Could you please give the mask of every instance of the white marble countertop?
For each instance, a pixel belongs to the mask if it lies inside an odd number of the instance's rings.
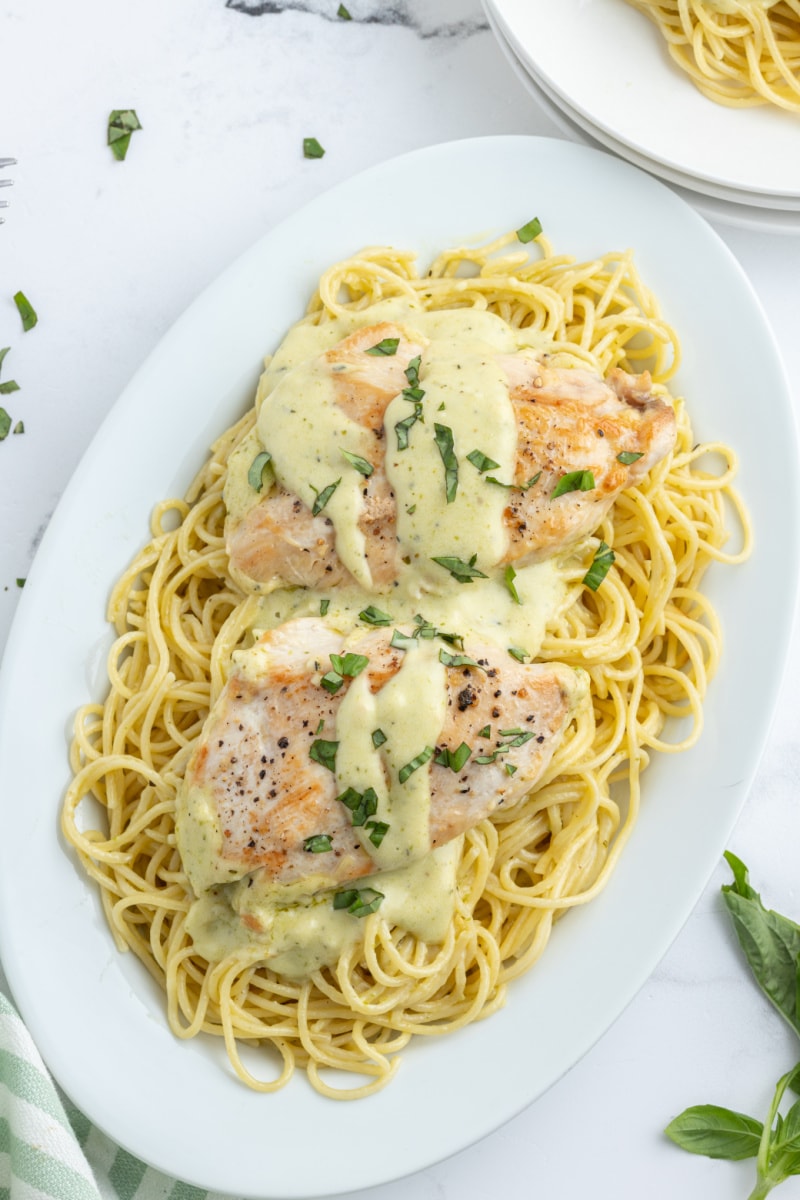
[[[0,346],[11,346],[2,377],[18,379],[22,389],[2,400],[26,431],[0,444],[0,646],[2,650],[37,542],[83,450],[130,376],[186,305],[240,252],[300,204],[363,168],[415,147],[467,136],[521,132],[556,136],[558,131],[510,72],[476,0],[349,0],[352,22],[336,18],[337,0],[141,0],[137,3],[1,0],[0,155],[19,159],[0,236]],[[800,1057],[796,1041],[751,982],[722,910],[718,889],[729,873],[720,865],[684,929],[645,987],[591,1052],[531,1108],[472,1148],[411,1178],[360,1193],[369,1200],[539,1195],[569,1200],[592,1196],[744,1200],[751,1188],[752,1166],[694,1158],[675,1149],[660,1132],[671,1117],[689,1104],[712,1101],[763,1116],[777,1078]],[[800,917],[797,859],[800,834],[799,642],[786,648],[787,682],[755,785],[729,846],[746,861],[767,903]],[[747,271],[775,329],[791,380],[800,379],[800,238],[748,232],[719,224],[718,230]],[[104,141],[110,107],[135,107],[142,122],[124,165],[115,163]],[[11,297],[21,288],[39,310],[39,326],[24,336]],[[313,135],[326,147],[323,160],[304,160],[301,139]],[[800,1180],[785,1183],[780,1196],[800,1196]],[[768,397],[760,397],[754,419],[768,420]]]

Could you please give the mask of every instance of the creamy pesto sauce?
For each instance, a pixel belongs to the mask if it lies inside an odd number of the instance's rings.
[[[390,826],[378,848],[370,842],[367,828],[354,830],[378,868],[385,870],[423,856],[429,851],[430,769],[428,761],[401,782],[400,771],[429,747],[435,747],[445,721],[447,698],[445,668],[438,658],[441,643],[432,639],[419,641],[404,652],[400,669],[375,695],[370,692],[366,671],[352,682],[338,709],[336,730],[339,741],[336,764],[337,783],[342,789],[351,786],[360,792],[373,786],[379,799],[376,819]],[[382,729],[387,741],[377,750],[372,744],[372,731]]]
[[[271,968],[290,978],[304,978],[321,966],[334,964],[344,951],[359,942],[363,935],[363,919],[333,908],[331,891],[292,901],[274,888],[251,886],[245,882],[209,890],[194,903],[186,922],[198,953],[215,963],[234,953],[254,947],[262,949]],[[378,913],[381,918],[432,944],[443,941],[454,913],[457,871],[463,839],[457,838],[410,865],[358,881],[358,887],[373,886],[385,896]],[[242,922],[242,916],[254,917],[264,931],[256,934]]]

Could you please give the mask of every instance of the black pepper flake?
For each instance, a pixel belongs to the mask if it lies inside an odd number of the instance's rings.
[[[537,743],[541,744],[545,741],[545,736],[542,734],[536,738]]]
[[[500,710],[496,708],[494,708],[491,715],[495,719],[499,718],[500,716]]]
[[[286,749],[289,744],[289,740],[287,736],[282,736],[278,741],[278,747],[282,749]]]
[[[458,697],[458,705],[459,711],[464,712],[475,703],[476,697],[475,691],[470,687],[466,687],[459,692]]]
[[[266,774],[266,770],[262,769],[259,773],[259,779],[263,780],[265,778]]]

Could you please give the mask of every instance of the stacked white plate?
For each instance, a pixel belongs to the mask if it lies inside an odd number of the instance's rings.
[[[516,75],[558,126],[570,139],[606,148],[666,181],[708,217],[743,227],[771,232],[800,233],[800,116],[768,105],[752,108],[730,108],[706,99],[671,59],[659,30],[645,15],[621,0],[483,0],[487,18]]]

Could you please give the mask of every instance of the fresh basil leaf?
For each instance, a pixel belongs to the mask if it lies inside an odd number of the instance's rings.
[[[129,110],[112,110],[108,119],[107,132],[107,143],[118,161],[123,161],[126,157],[130,142],[132,132],[142,128],[135,111]]]
[[[20,390],[19,384],[14,380],[10,380],[0,383],[0,394],[6,395]]]
[[[749,884],[747,870],[740,860],[736,860],[737,868],[734,874],[734,884],[722,886],[723,897],[733,922],[737,936],[758,985],[796,1032],[800,1035],[800,992],[798,988],[798,963],[800,959],[800,926],[786,917],[764,907],[760,897]]]
[[[0,407],[0,441],[3,441],[8,436],[11,426],[11,417],[5,408]]]
[[[411,388],[417,388],[419,384],[419,371],[421,363],[421,358],[418,354],[410,360],[407,367],[404,372],[407,380]]]
[[[340,4],[337,10],[337,15],[340,19],[348,21],[352,20],[351,14],[345,6],[344,4]]]
[[[13,429],[13,434],[16,435],[23,434],[25,431],[23,420],[19,420],[16,424]]]
[[[23,589],[26,583],[26,578],[16,578],[16,586]]]
[[[395,429],[398,451],[407,449],[409,445],[409,438],[410,430],[417,421],[423,420],[421,405],[416,404],[414,413],[395,424]]]
[[[542,226],[539,218],[534,218],[516,231],[516,236],[521,243],[526,244],[532,241],[542,233]]]
[[[455,501],[458,485],[458,461],[454,451],[454,442],[453,433],[450,427],[435,423],[434,428],[435,432],[434,439],[439,450],[445,470],[445,483],[446,503],[451,503]]]
[[[2,364],[6,356],[10,351],[10,347],[6,347],[4,348],[0,348],[0,367],[2,367]]]
[[[322,853],[332,850],[332,845],[331,836],[327,834],[317,834],[304,839],[303,846],[304,851],[311,853]]]
[[[312,509],[312,514],[317,515],[323,510],[341,482],[341,478],[329,485],[320,492],[316,492],[316,497]]]
[[[672,1141],[688,1152],[713,1158],[738,1161],[757,1156],[763,1131],[763,1124],[753,1118],[726,1108],[710,1105],[701,1105],[688,1108],[669,1123],[664,1132]]]
[[[343,676],[353,678],[362,672],[369,663],[369,657],[353,653],[348,653],[343,656],[336,654],[331,654],[330,659],[334,670]]]
[[[434,753],[434,747],[426,746],[424,750],[417,755],[400,769],[398,777],[400,783],[405,783],[410,776],[414,772],[430,760]]]
[[[390,827],[388,823],[377,821],[367,821],[366,828],[369,832],[369,839],[376,847],[380,846],[384,838]]]
[[[374,466],[362,457],[341,448],[341,453],[361,475],[367,478],[373,474]]]
[[[24,331],[28,331],[34,327],[38,322],[38,318],[37,314],[28,300],[22,291],[18,291],[13,297],[15,303],[21,318]]]
[[[318,159],[323,157],[325,153],[324,149],[315,137],[308,137],[303,139],[303,154],[306,159]]]
[[[392,618],[390,615],[371,605],[359,613],[359,619],[365,623],[378,627],[387,626],[391,624]]]
[[[489,457],[479,450],[475,449],[466,456],[467,460],[482,474],[488,470],[496,469],[501,465]]]
[[[516,577],[516,572],[510,563],[505,567],[504,578],[504,582],[513,600],[516,604],[521,606],[522,602],[518,594],[514,581]]]
[[[592,563],[582,582],[595,592],[606,576],[615,559],[615,554],[605,542],[601,541],[595,552]]]
[[[552,492],[550,498],[554,499],[566,493],[577,491],[588,491],[596,487],[592,470],[577,470],[565,474],[560,478]]]
[[[624,451],[617,454],[616,459],[619,462],[624,465],[630,465],[643,457],[643,452],[636,452]]]
[[[445,569],[460,583],[468,583],[477,578],[484,578],[488,577],[474,566],[474,560],[468,563],[454,556],[432,557],[432,560]]]
[[[378,343],[367,349],[364,353],[375,356],[394,356],[398,349],[400,338],[385,338]]]
[[[266,481],[265,476],[265,470],[271,461],[272,455],[267,451],[261,451],[254,459],[248,471],[247,479],[250,486],[257,491],[261,491]]]
[[[335,761],[338,748],[340,742],[321,739],[316,739],[312,744],[309,753],[311,759],[333,772],[335,771]]]

